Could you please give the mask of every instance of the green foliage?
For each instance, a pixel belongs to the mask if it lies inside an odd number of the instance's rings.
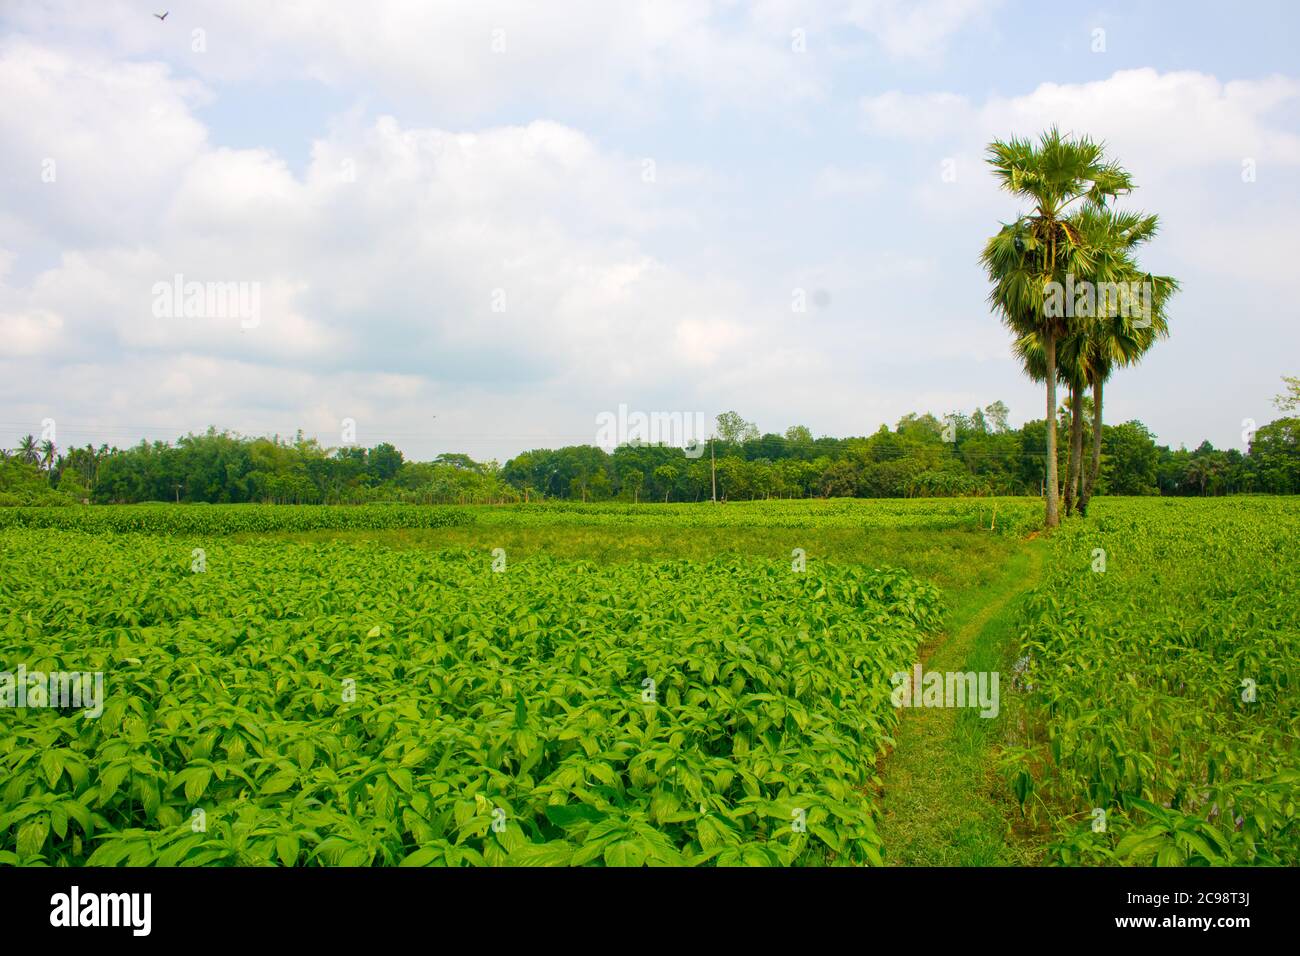
[[[549,502],[475,509],[475,520],[479,525],[512,527],[554,524],[614,525],[647,528],[684,527],[712,528],[883,529],[935,530],[940,529],[991,530],[1000,534],[1022,533],[1039,526],[1038,499],[1020,498],[933,498],[921,500],[800,499],[777,501],[736,501],[724,505],[643,503],[639,505],[612,503]]]
[[[216,535],[325,529],[362,530],[397,528],[433,528],[470,524],[474,518],[470,511],[447,507],[379,505],[367,506],[303,506],[284,508],[255,505],[193,505],[144,504],[80,508],[0,508],[0,528],[60,528],[91,532]]]
[[[1115,426],[1103,426],[1103,453],[1102,480],[1107,491],[1116,495],[1139,496],[1156,494],[1157,471],[1160,461],[1159,451],[1150,432],[1139,422],[1134,421]]]
[[[70,484],[65,487],[62,483],[57,491],[51,487],[47,476],[36,464],[28,462],[20,456],[14,456],[0,461],[0,513],[7,507],[26,506],[61,506],[79,503],[84,494]]]
[[[591,445],[526,451],[501,466],[446,452],[430,462],[407,461],[392,444],[329,450],[310,439],[247,438],[215,431],[185,436],[175,443],[142,443],[129,449],[78,447],[52,459],[32,437],[0,459],[0,506],[144,502],[318,504],[502,504],[545,500],[677,502],[709,501],[713,493],[712,455],[716,460],[718,497],[727,501],[811,498],[904,498],[1042,494],[1046,478],[1047,427],[1041,419],[1010,430],[1006,405],[996,402],[970,413],[904,415],[892,431],[886,425],[867,437],[815,438],[804,425],[764,435],[738,417],[725,431],[735,441],[714,440],[693,459],[682,448],[632,442],[608,452]],[[1216,450],[1207,443],[1192,452],[1161,447],[1141,423],[1103,428],[1104,448],[1099,449],[1098,491],[1111,494],[1218,494],[1239,492],[1300,493],[1299,418],[1283,418],[1258,428],[1247,452]],[[1069,448],[1060,448],[1058,466],[1069,456]]]
[[[58,487],[65,496],[78,502],[87,497],[98,503],[136,503],[150,501],[197,503],[355,504],[378,501],[423,504],[457,504],[514,500],[517,492],[502,480],[494,462],[475,463],[465,455],[443,455],[431,463],[406,462],[398,449],[386,441],[371,448],[349,447],[328,450],[300,433],[291,441],[274,438],[249,438],[211,428],[204,435],[187,434],[174,443],[142,442],[128,449],[83,446],[54,457],[50,448],[43,458],[39,444],[26,438],[12,455],[14,462],[30,462],[42,485]],[[10,489],[6,470],[0,468],[0,496]],[[45,503],[31,500],[16,502],[0,497],[0,504]],[[34,466],[44,463],[45,473]]]
[[[908,668],[923,637],[939,625],[939,592],[902,572],[821,564],[795,574],[788,561],[737,559],[609,565],[533,557],[495,574],[487,551],[412,552],[331,544],[304,546],[12,528],[0,533],[9,574],[0,601],[3,666],[104,672],[106,705],[100,719],[52,710],[9,711],[0,743],[0,857],[27,864],[100,865],[688,865],[878,864],[883,860],[873,796],[874,768],[899,717],[889,702],[891,672]],[[190,573],[193,545],[207,548],[207,573]],[[206,812],[206,830],[191,826],[196,808]]]
[[[1300,704],[1296,638],[1300,631],[1300,604],[1295,599],[1295,580],[1300,568],[1300,513],[1289,499],[1251,498],[1181,502],[1102,498],[1089,520],[1066,523],[1053,537],[1050,572],[1027,602],[1022,623],[1028,738],[1010,752],[1009,769],[1015,794],[1032,818],[1051,824],[1058,836],[1052,851],[1057,862],[1177,865],[1232,864],[1300,864]],[[1106,811],[1106,831],[1092,832],[1093,810]]]
[[[759,435],[757,427],[752,423],[748,422],[735,411],[728,411],[717,415],[716,424],[717,437],[721,442],[736,444],[757,439]]]

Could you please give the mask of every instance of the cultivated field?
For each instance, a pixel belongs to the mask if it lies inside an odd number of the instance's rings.
[[[1048,820],[1059,834],[1051,855],[1062,862],[1180,865],[1300,864],[1300,700],[1300,596],[1300,510],[1290,498],[1102,501],[1094,519],[1066,524],[1054,535],[1047,573],[1026,604],[1023,621],[1026,748],[1016,754],[1015,786],[1032,818]],[[1105,812],[1105,831],[1094,832],[1099,810]]]
[[[989,861],[1068,863],[1297,863],[1297,676],[1300,507],[1288,499],[1096,499],[1091,512],[1045,539],[1034,532],[1039,500],[777,501],[721,505],[301,508],[266,506],[141,506],[0,510],[0,672],[102,674],[96,709],[40,705],[0,712],[0,862],[38,864],[496,865],[798,865]],[[921,662],[1002,674],[997,716],[965,710],[946,723],[897,705],[893,676]]]

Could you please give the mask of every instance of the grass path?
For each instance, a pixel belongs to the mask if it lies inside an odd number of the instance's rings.
[[[981,718],[975,709],[919,708],[906,710],[896,738],[896,748],[883,763],[882,830],[888,863],[897,865],[966,866],[1022,865],[1035,863],[1034,849],[1014,834],[1011,824],[1017,809],[1007,787],[995,770],[992,753],[1003,718]],[[1038,581],[1044,560],[1045,542],[1028,541],[1010,557],[997,576],[951,593],[957,597],[946,634],[922,650],[922,663],[926,671],[1000,671],[1000,695],[1006,701],[1015,631],[1016,599]]]

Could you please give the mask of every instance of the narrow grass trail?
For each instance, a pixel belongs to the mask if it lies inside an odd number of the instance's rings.
[[[1009,789],[995,770],[993,752],[1004,716],[983,719],[976,708],[906,708],[896,739],[896,749],[883,761],[882,829],[887,861],[890,865],[971,866],[1024,865],[1035,863],[1035,851],[1014,833],[1011,825],[1017,810]],[[999,671],[1003,712],[1009,693],[1017,598],[1037,583],[1045,560],[1046,542],[1029,540],[1009,558],[997,576],[974,587],[957,591],[947,633],[921,650],[925,671]]]

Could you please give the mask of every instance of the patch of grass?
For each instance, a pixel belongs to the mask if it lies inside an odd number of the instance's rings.
[[[447,548],[504,549],[511,561],[537,554],[602,563],[674,559],[706,561],[722,555],[791,560],[792,549],[803,548],[809,559],[901,568],[942,588],[952,601],[960,601],[964,592],[984,587],[998,576],[1000,567],[1023,546],[1013,537],[972,530],[944,530],[746,527],[710,529],[684,527],[594,525],[577,520],[571,523],[453,527],[429,529],[325,530],[268,535],[239,535],[235,540],[248,541],[271,538],[302,543],[341,541],[403,549],[436,550]]]
[[[1019,837],[1012,826],[1017,814],[1014,800],[996,769],[994,753],[1005,722],[1019,598],[1037,581],[1044,560],[1042,543],[1022,544],[1001,567],[976,577],[982,583],[953,592],[954,601],[946,634],[922,652],[926,671],[999,671],[1002,710],[996,718],[982,718],[977,709],[931,708],[908,709],[897,736],[896,749],[884,763],[883,830],[887,861],[899,865],[961,866],[1032,865],[1038,861],[1039,851]]]

